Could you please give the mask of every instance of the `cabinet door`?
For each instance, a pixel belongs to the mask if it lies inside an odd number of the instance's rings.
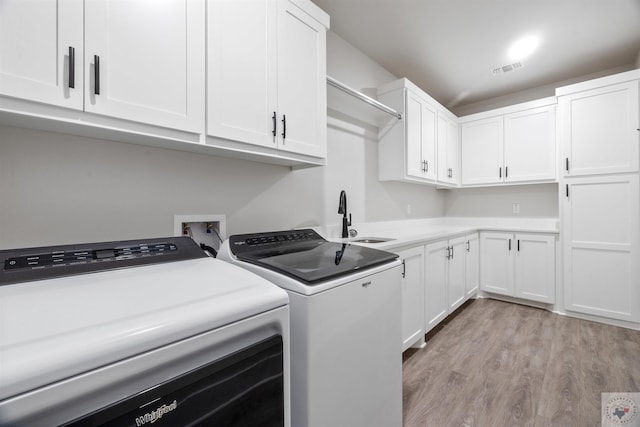
[[[193,132],[201,132],[204,124],[205,16],[204,0],[177,0],[165,1],[160,4],[155,1],[85,0],[85,110],[92,113]]]
[[[438,181],[442,183],[451,184],[460,184],[460,146],[458,124],[453,120],[439,113],[438,118]]]
[[[480,274],[479,238],[477,233],[475,233],[466,237],[465,272],[465,283],[466,297],[468,298],[476,294],[479,288]]]
[[[326,27],[301,9],[290,0],[279,0],[277,21],[278,59],[277,67],[278,109],[278,136],[282,150],[318,157],[326,157]]]
[[[277,143],[276,132],[278,126],[277,109],[277,98],[276,57],[277,49],[276,26],[276,16],[277,8],[275,3],[261,0],[209,0],[207,4],[207,135],[275,148]]]
[[[555,303],[555,237],[550,235],[526,234],[516,234],[515,280],[516,297],[546,303]]]
[[[504,116],[504,176],[506,182],[530,181],[539,180],[554,180],[556,175],[555,113],[555,106],[552,105],[510,114]]]
[[[83,106],[83,0],[48,1],[36,0],[3,0],[0,4],[0,94],[8,96],[81,110]],[[70,60],[70,48],[73,52],[74,60]]]
[[[484,232],[480,234],[481,261],[480,274],[480,288],[484,291],[505,295],[514,296],[514,278],[512,257],[515,244],[512,233],[502,233]]]
[[[503,181],[503,118],[501,116],[472,122],[463,123],[461,127],[462,175],[461,181],[462,185],[498,183]]]
[[[640,133],[636,129],[640,128],[639,99],[639,81],[633,81],[559,97],[560,135],[564,151],[563,168],[565,175],[570,176],[633,172],[638,171]]]
[[[414,178],[435,180],[436,162],[435,163],[436,143],[436,109],[416,94],[407,89],[406,110],[406,148],[406,163],[407,175]]]
[[[563,201],[562,225],[564,232],[563,250],[565,305],[567,310],[629,321],[640,321],[640,262],[640,200],[638,174],[603,177],[570,178],[565,181],[568,188]]]
[[[447,292],[449,312],[451,312],[460,306],[466,300],[465,277],[465,255],[466,241],[463,236],[458,238],[449,240],[449,246],[450,250],[449,255],[448,269]]]
[[[424,303],[424,246],[410,249],[398,253],[404,264],[404,276],[402,282],[402,323],[403,351],[416,344],[419,346],[424,343],[424,312],[425,308]]]
[[[425,332],[429,331],[448,315],[447,288],[447,272],[448,266],[447,251],[448,241],[444,241],[425,245]]]

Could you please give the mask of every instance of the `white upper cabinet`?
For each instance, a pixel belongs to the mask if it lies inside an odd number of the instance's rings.
[[[392,108],[404,112],[402,121],[393,121],[386,127],[380,129],[379,138],[379,179],[383,181],[394,180],[413,182],[434,183],[436,179],[437,110],[435,104],[425,96],[423,92],[409,82],[404,79],[379,90],[379,100]]]
[[[44,1],[2,0],[0,12],[0,94],[45,104],[72,108],[101,116],[196,133],[201,133],[204,123],[204,47],[205,41],[204,0],[125,1],[121,0]],[[36,106],[33,111],[27,108],[26,114],[41,115]],[[83,122],[90,123],[96,116],[83,116]],[[109,128],[118,128],[117,124],[110,122]],[[47,117],[57,114],[47,111]]]
[[[555,99],[546,99],[468,116],[462,119],[461,133],[462,185],[476,186],[509,183],[550,182],[556,180],[556,144]]]
[[[562,169],[565,176],[576,176],[600,174],[635,172],[639,171],[640,116],[639,81],[636,80],[596,87],[603,84],[603,78],[592,81],[557,89],[556,93],[559,97],[559,117],[561,121],[561,136],[563,143],[563,162]],[[621,78],[613,76],[608,79]],[[636,71],[635,79],[639,79]]]
[[[461,179],[460,145],[459,126],[455,117],[450,116],[439,109],[438,114],[438,121],[437,130],[438,132],[437,145],[438,167],[437,176],[438,183],[455,187],[460,185]]]
[[[552,105],[504,115],[504,182],[538,181],[543,180],[554,180],[556,176],[556,127],[555,123],[556,115],[555,105]]]
[[[209,0],[207,14],[207,134],[214,137],[320,158],[326,157],[326,35],[328,16],[310,2],[302,0],[272,0],[268,1],[248,0]]]
[[[470,185],[500,183],[504,172],[502,168],[503,160],[503,122],[502,117],[493,117],[465,123],[461,125],[461,137],[462,185]]]
[[[303,2],[294,2],[290,0],[279,0],[278,26],[278,109],[281,116],[281,126],[280,133],[283,150],[319,157],[326,157],[326,131],[327,127],[326,108],[326,32],[329,18],[319,9],[315,8],[314,13],[326,16],[326,26],[299,6]],[[308,2],[308,8],[314,5]]]
[[[83,106],[83,4],[82,0],[51,1],[31,0],[3,0],[0,4],[0,94],[17,98],[81,110]]]
[[[400,79],[378,88],[378,100],[396,110],[403,111],[403,120],[390,122],[379,130],[379,180],[384,181],[392,180],[430,184],[441,183],[445,186],[456,187],[459,183],[460,172],[459,147],[459,136],[457,118],[419,88],[406,79]]]
[[[204,0],[165,0],[161,1],[85,0],[85,110],[92,113],[193,132],[200,132],[204,123],[204,43],[205,39]]]

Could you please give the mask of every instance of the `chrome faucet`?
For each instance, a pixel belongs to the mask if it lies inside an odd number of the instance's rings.
[[[339,205],[338,210],[338,214],[343,214],[342,223],[342,238],[348,238],[349,234],[348,227],[351,226],[351,215],[349,212],[349,216],[347,219],[347,200],[346,193],[343,189],[340,194]]]

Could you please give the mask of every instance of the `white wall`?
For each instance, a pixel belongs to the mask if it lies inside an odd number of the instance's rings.
[[[328,166],[293,171],[279,166],[45,132],[0,126],[0,248],[21,247],[172,235],[174,214],[226,214],[228,234],[340,223],[337,211],[340,190],[346,190],[355,228],[358,222],[439,216],[443,216],[445,194],[432,188],[400,183],[380,183],[377,179],[377,129],[342,116],[329,118],[328,139]],[[328,74],[360,89],[373,88],[396,78],[331,32],[328,36]],[[412,215],[406,213],[406,204],[411,204]]]
[[[552,217],[558,217],[558,184],[535,184],[497,187],[455,189],[450,191],[445,200],[445,215],[456,217]],[[520,207],[520,214],[513,214],[513,203],[518,203]]]

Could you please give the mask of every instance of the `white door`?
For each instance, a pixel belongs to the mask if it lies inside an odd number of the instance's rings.
[[[566,176],[634,172],[638,171],[640,134],[637,130],[640,126],[639,99],[639,81],[633,81],[559,97],[560,135],[564,149],[563,169]]]
[[[431,180],[435,180],[436,176],[436,147],[437,143],[436,122],[437,113],[435,108],[427,102],[423,100],[422,107],[422,118],[421,127],[422,131],[421,144],[421,157],[423,162],[423,171],[422,176],[427,179]]]
[[[447,131],[447,163],[450,170],[450,176],[449,183],[456,185],[461,184],[461,175],[460,138],[459,125],[453,120],[449,119],[447,122],[448,133]]]
[[[277,52],[276,21],[277,8],[275,3],[261,0],[208,0],[207,8],[207,135],[269,147],[276,147],[279,121],[277,114],[277,91],[276,56]]]
[[[482,232],[480,235],[480,249],[481,253],[480,260],[480,288],[484,291],[505,295],[514,296],[513,252],[516,248],[514,239],[512,233]]]
[[[449,312],[453,311],[461,305],[466,300],[465,277],[465,264],[466,242],[465,237],[461,237],[449,240],[449,247],[450,249],[448,267],[448,287],[447,291]]]
[[[142,0],[138,1],[114,0],[85,0],[85,111],[128,120],[194,132],[201,132],[204,124],[205,16],[204,0]]]
[[[640,242],[640,188],[637,174],[616,176],[573,178],[566,180],[562,222],[564,233],[563,249],[565,304],[567,310],[630,321],[640,321]]]
[[[424,343],[424,285],[424,246],[415,247],[398,253],[404,264],[404,276],[402,282],[402,323],[403,351],[417,344],[418,346]]]
[[[326,157],[326,27],[289,0],[278,0],[277,34],[278,44],[277,84],[278,90],[278,136],[281,150],[318,157]]]
[[[412,92],[408,90],[406,92],[406,114],[405,118],[406,128],[406,165],[407,175],[417,178],[423,178],[425,173],[425,168],[424,159],[422,153],[423,129],[423,124],[424,120],[423,116],[426,112],[423,107],[423,101]]]
[[[515,279],[515,296],[521,298],[550,304],[555,303],[555,237],[550,235],[534,234],[516,234]]]
[[[0,95],[2,95],[82,110],[83,105],[83,0],[52,1],[32,0],[1,0],[0,5]]]
[[[479,241],[478,234],[475,233],[466,237],[465,274],[465,286],[467,299],[475,294],[476,294],[479,288],[480,261],[479,252]]]
[[[460,162],[459,133],[457,123],[440,113],[438,115],[438,181],[450,184],[455,184],[460,182]]]
[[[552,105],[510,114],[504,116],[504,152],[505,182],[511,182],[541,180],[553,180],[556,175],[556,147],[555,106]]]
[[[443,241],[429,244],[425,246],[425,332],[429,331],[448,315],[447,286],[447,273],[448,265],[447,252],[448,242]]]
[[[504,174],[503,167],[503,118],[500,116],[472,122],[463,123],[461,127],[462,175],[461,181],[462,185],[469,185],[495,183],[502,182]]]

